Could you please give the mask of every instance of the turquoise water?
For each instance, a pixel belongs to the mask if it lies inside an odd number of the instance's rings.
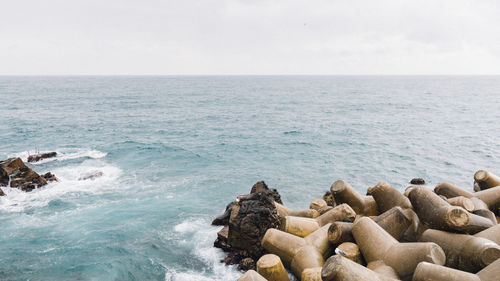
[[[322,195],[336,179],[345,179],[362,192],[383,179],[403,190],[412,177],[423,177],[432,185],[444,181],[452,181],[466,188],[472,188],[473,174],[477,169],[487,169],[500,174],[500,77],[235,77],[0,77],[0,159],[16,156],[25,157],[36,148],[42,151],[57,151],[60,156],[32,165],[37,172],[51,171],[61,180],[28,194],[4,187],[7,197],[0,198],[0,280],[235,280],[240,274],[235,269],[218,263],[224,254],[211,246],[218,230],[209,223],[238,194],[247,193],[256,181],[263,180],[281,193],[284,202],[291,207],[306,208],[311,200]],[[78,181],[80,175],[102,170],[103,176],[94,180]]]

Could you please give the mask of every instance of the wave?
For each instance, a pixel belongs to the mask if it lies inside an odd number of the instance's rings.
[[[56,157],[49,158],[41,160],[37,162],[31,163],[29,164],[36,165],[44,164],[46,163],[56,161],[62,161],[82,158],[91,159],[100,159],[106,157],[107,154],[108,153],[93,149],[81,149],[83,148],[77,149],[63,148],[55,150],[57,153]],[[35,153],[28,151],[24,151],[18,153],[12,154],[8,156],[9,158],[13,157],[17,157],[21,158],[26,163],[29,155]],[[50,151],[40,151],[40,153],[52,152]]]
[[[117,182],[123,172],[117,167],[100,160],[90,159],[76,165],[71,165],[53,169],[51,172],[55,174],[59,181],[49,183],[28,193],[15,188],[1,187],[7,196],[0,197],[0,211],[11,212],[22,212],[34,208],[49,206],[55,200],[70,200],[82,193],[99,194],[118,188]],[[78,180],[85,175],[94,173],[99,170],[102,174],[94,179],[82,180]]]
[[[173,233],[164,233],[164,239],[178,239],[180,244],[184,244],[192,250],[191,254],[197,258],[204,264],[204,268],[196,271],[182,269],[168,268],[165,274],[165,281],[210,281],[214,280],[227,281],[233,281],[241,277],[242,273],[236,269],[235,265],[228,266],[219,261],[224,258],[225,254],[219,249],[213,247],[213,242],[216,238],[220,227],[211,226],[209,221],[198,219],[190,219],[174,226]],[[191,239],[186,239],[187,236]]]

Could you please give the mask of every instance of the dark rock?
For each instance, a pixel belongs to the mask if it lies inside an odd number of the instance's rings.
[[[46,179],[42,177],[25,165],[20,158],[10,158],[0,162],[0,185],[4,186],[8,185],[10,180],[10,187],[17,188],[27,192],[47,184]]]
[[[273,196],[275,202],[282,204],[284,204],[283,203],[279,194],[276,189],[270,189],[264,181],[260,181],[253,185],[253,186],[250,193],[252,194],[257,193],[263,192],[267,193],[272,196]]]
[[[221,261],[230,264],[239,264],[241,270],[255,269],[255,261],[267,251],[261,246],[261,241],[268,228],[279,228],[280,224],[280,218],[276,208],[274,202],[282,203],[281,198],[276,189],[270,189],[262,180],[253,186],[250,194],[247,194],[238,196],[236,201],[227,205],[225,213],[214,220],[211,224],[218,225],[228,225],[219,232],[216,240],[213,245],[229,252],[226,258]]]
[[[47,182],[58,181],[58,179],[55,175],[50,172],[48,172],[44,174],[40,177],[43,177]]]
[[[411,184],[418,185],[423,185],[425,184],[425,180],[422,178],[413,178],[410,182]]]
[[[58,154],[55,152],[50,152],[46,153],[43,153],[31,155],[29,155],[27,161],[30,162],[37,162],[44,159],[49,158],[55,157]]]
[[[2,191],[4,190],[0,189],[0,196],[6,196],[6,194]]]
[[[228,226],[224,226],[217,234],[217,238],[214,243],[214,247],[220,248],[224,251],[230,251],[231,248],[229,244],[228,243],[228,234],[229,228]]]
[[[237,252],[229,252],[227,256],[223,259],[220,261],[228,265],[237,264],[243,259]]]
[[[254,270],[256,269],[256,265],[254,260],[251,258],[245,258],[241,260],[238,265],[238,269],[243,271]]]
[[[231,246],[233,251],[238,251],[241,256],[257,259],[265,253],[265,251],[261,244],[262,237],[269,228],[278,228],[280,225],[280,219],[276,208],[274,204],[274,194],[267,189],[261,192],[252,194],[244,198],[240,198],[233,206],[229,222],[228,242]]]
[[[94,180],[99,177],[103,176],[103,172],[101,171],[94,171],[83,175],[77,180]]]
[[[235,202],[230,202],[226,207],[225,212],[221,215],[217,217],[213,220],[211,224],[214,225],[218,226],[221,225],[228,225],[231,212],[233,206]]]
[[[335,207],[336,205],[335,199],[333,194],[329,191],[326,191],[322,198],[327,204],[329,206]]]

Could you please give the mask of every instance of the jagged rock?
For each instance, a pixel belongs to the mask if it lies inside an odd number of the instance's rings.
[[[241,270],[247,270],[255,267],[255,261],[267,252],[261,245],[262,236],[263,237],[268,228],[278,228],[280,225],[280,219],[276,208],[274,202],[282,203],[281,198],[276,189],[270,189],[262,180],[253,186],[250,194],[247,194],[238,196],[236,201],[231,203],[227,206],[224,214],[216,218],[212,223],[214,225],[228,225],[219,232],[217,240],[214,242],[214,246],[221,248],[229,253],[223,261],[227,264],[235,264],[240,263]],[[248,258],[252,258],[253,266],[251,263]]]
[[[425,184],[425,180],[422,178],[414,178],[409,182],[412,184],[419,185],[423,185]]]
[[[282,204],[284,204],[283,203],[279,194],[276,189],[270,189],[264,181],[260,181],[253,185],[253,186],[250,193],[251,194],[257,193],[264,192],[272,196],[275,202]]]
[[[269,228],[278,228],[280,225],[280,219],[274,203],[273,193],[264,192],[255,193],[242,198],[234,204],[231,214],[229,222],[228,241],[231,246],[233,251],[238,251],[241,256],[250,257],[257,259],[265,253],[265,251],[261,244],[262,237]]]
[[[78,180],[82,181],[83,180],[94,180],[99,177],[103,176],[103,172],[101,171],[94,171],[85,174],[78,178]]]
[[[55,157],[57,154],[57,152],[50,152],[46,153],[42,153],[31,155],[29,155],[27,161],[30,162],[37,162],[44,159],[49,158]]]
[[[238,269],[243,271],[254,270],[256,269],[256,265],[255,261],[251,258],[245,258],[241,260],[238,265]]]
[[[43,177],[47,182],[58,181],[58,179],[55,175],[50,172],[48,172],[44,174],[40,177]]]
[[[230,251],[231,248],[229,244],[228,243],[228,234],[229,228],[228,226],[224,226],[217,234],[217,238],[214,243],[214,247],[220,248],[224,251]]]
[[[225,212],[221,215],[217,217],[213,220],[211,224],[214,225],[218,226],[221,225],[228,225],[231,212],[233,206],[235,202],[230,202],[226,207]]]
[[[0,186],[6,186],[10,183],[10,187],[17,188],[27,192],[31,191],[36,188],[40,187],[47,184],[47,180],[39,175],[31,169],[24,164],[20,158],[9,158],[0,162]]]
[[[4,190],[0,189],[0,196],[6,196],[6,194],[2,191]]]

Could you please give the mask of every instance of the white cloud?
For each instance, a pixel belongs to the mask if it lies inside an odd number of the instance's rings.
[[[347,1],[331,0],[305,1],[300,0],[239,1],[219,0],[149,1],[115,0],[101,1],[91,0],[55,1],[17,0],[4,2],[0,11],[0,74],[500,74],[500,3],[493,0],[474,1],[468,0],[445,1],[361,0]]]

